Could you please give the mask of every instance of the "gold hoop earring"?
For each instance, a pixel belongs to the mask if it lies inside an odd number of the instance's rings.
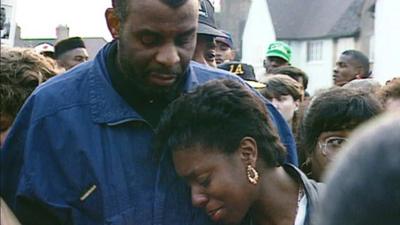
[[[259,175],[256,169],[250,165],[248,165],[247,168],[247,177],[250,183],[256,185],[258,183]]]

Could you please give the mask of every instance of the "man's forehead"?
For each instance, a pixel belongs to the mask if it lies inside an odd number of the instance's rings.
[[[267,56],[266,58],[268,59],[266,60],[279,62],[285,63],[286,61],[286,60],[280,57],[276,56]]]
[[[231,47],[229,45],[224,42],[219,40],[220,39],[217,39],[215,40],[218,45],[222,45],[227,47]]]
[[[74,49],[73,49],[65,53],[66,56],[71,57],[80,56],[84,56],[82,57],[88,56],[87,50],[84,48],[76,48]]]
[[[176,4],[172,3],[175,1],[171,0],[125,0],[129,3],[127,5],[128,7],[137,8],[142,8],[158,6],[163,6],[167,7],[171,9],[178,9],[182,7],[193,6],[194,6],[197,12],[199,8],[199,0],[180,0],[181,4]]]
[[[167,3],[169,1],[155,0],[132,0],[128,8],[128,15],[135,17],[139,16],[142,17],[147,17],[153,19],[158,19],[162,20],[169,19],[164,15],[169,12],[173,16],[177,16],[183,19],[190,19],[191,17],[196,18],[198,17],[198,0],[186,0],[183,4],[176,7],[169,6]]]
[[[195,32],[197,26],[198,14],[198,10],[197,5],[191,5],[186,3],[178,8],[172,8],[166,5],[159,0],[147,0],[137,4],[137,8],[130,8],[126,22],[132,32],[144,32],[174,35],[177,34],[191,33],[191,31]]]

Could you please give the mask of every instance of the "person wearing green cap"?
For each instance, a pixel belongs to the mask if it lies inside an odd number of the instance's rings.
[[[290,46],[285,43],[280,41],[276,41],[271,43],[268,47],[266,55],[266,59],[264,59],[264,65],[267,74],[270,73],[273,68],[281,67],[282,66],[286,66],[290,65],[291,55],[292,52]]]

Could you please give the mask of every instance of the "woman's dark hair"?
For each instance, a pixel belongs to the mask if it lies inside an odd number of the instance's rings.
[[[267,166],[276,166],[280,165],[285,153],[284,148],[280,141],[276,131],[271,124],[265,106],[261,100],[252,93],[248,88],[237,82],[232,80],[215,80],[206,83],[195,90],[194,92],[183,95],[172,103],[167,109],[162,117],[156,133],[155,147],[157,151],[167,148],[173,151],[189,149],[189,147],[198,145],[208,147],[204,149],[220,150],[227,154],[235,152],[244,137],[251,137],[255,139],[260,156],[265,162]]]
[[[333,225],[341,225],[345,224],[358,225],[374,225],[379,224],[392,225],[399,224],[400,200],[399,189],[400,191],[400,156],[399,152],[400,140],[400,118],[394,113],[392,114],[385,114],[381,116],[376,120],[360,128],[351,135],[351,142],[341,151],[326,178],[326,189],[320,200],[319,213],[315,214],[317,218],[316,224]]]
[[[270,73],[273,74],[281,74],[286,75],[290,77],[299,82],[300,82],[300,79],[298,78],[301,78],[302,83],[304,90],[306,90],[308,86],[308,77],[306,73],[300,69],[296,67],[292,66],[280,66],[282,67],[277,67],[272,69]]]
[[[303,98],[303,90],[300,83],[290,77],[286,75],[272,75],[274,76],[269,76],[261,82],[267,86],[259,91],[263,96],[267,98],[267,99],[278,98],[283,95],[291,95],[294,101],[300,100],[301,102]]]
[[[301,128],[301,132],[304,149],[311,153],[313,152],[317,143],[319,137],[322,132],[345,130],[352,130],[360,124],[382,112],[382,107],[379,101],[372,94],[359,90],[336,87],[324,91],[315,96],[311,101],[305,113]]]

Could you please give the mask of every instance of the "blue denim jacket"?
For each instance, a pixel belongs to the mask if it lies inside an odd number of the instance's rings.
[[[175,173],[171,159],[167,154],[157,159],[151,149],[151,141],[154,135],[154,131],[143,118],[124,101],[113,88],[106,67],[106,57],[111,44],[107,44],[98,54],[96,58],[48,81],[37,89],[24,104],[15,121],[1,153],[1,194],[19,218],[23,224],[74,224],[78,225],[102,224],[125,225],[137,224],[144,225],[182,225],[211,224],[204,212],[191,206],[190,190]],[[208,80],[220,77],[239,79],[224,71],[209,69],[192,62],[187,73],[188,78],[184,90],[189,90]],[[295,152],[293,139],[287,125],[277,111],[273,109],[274,120],[291,150]]]

